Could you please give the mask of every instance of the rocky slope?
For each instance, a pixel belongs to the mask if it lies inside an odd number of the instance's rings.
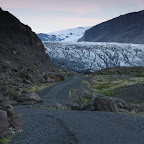
[[[99,42],[114,42],[129,43],[144,44],[144,18],[143,20],[144,14],[144,10],[142,11],[137,12],[126,14],[127,15],[122,15],[118,17],[100,24],[93,27],[85,32],[85,34],[79,41]]]
[[[5,61],[11,65],[14,65],[20,67],[22,66],[25,67],[48,68],[52,67],[52,65],[48,56],[45,52],[45,50],[40,40],[34,32],[32,32],[31,28],[26,25],[22,24],[18,19],[8,12],[1,9],[0,10],[0,59],[1,61]]]
[[[67,71],[59,70],[51,63],[49,56],[45,53],[45,49],[41,41],[34,32],[32,32],[31,28],[21,23],[18,19],[8,12],[4,11],[0,7],[0,144],[7,140],[7,134],[14,131],[7,131],[11,127],[15,131],[20,130],[16,128],[20,123],[22,124],[19,120],[15,120],[15,116],[13,114],[13,109],[12,105],[18,104],[33,104],[38,102],[42,102],[42,99],[35,93],[39,90],[49,86],[56,82],[63,80],[65,75],[66,75]],[[9,107],[9,109],[6,108]]]

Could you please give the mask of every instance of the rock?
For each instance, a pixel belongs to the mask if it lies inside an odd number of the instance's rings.
[[[57,103],[55,107],[57,109],[64,109],[66,108],[62,105],[58,103]]]
[[[91,103],[87,104],[87,105],[82,107],[81,110],[91,111],[95,110],[94,109],[93,103]]]
[[[48,83],[52,83],[56,81],[55,80],[50,78],[48,78],[47,81]]]
[[[3,102],[4,99],[2,94],[0,94],[0,103]]]
[[[19,102],[17,102],[13,100],[8,101],[10,100],[6,101],[4,101],[0,104],[5,107],[5,105],[15,105]]]
[[[119,109],[119,112],[128,113],[128,110],[124,109]]]
[[[71,108],[71,110],[81,110],[81,106],[78,104],[74,103],[70,106]]]
[[[31,80],[32,78],[32,77],[29,73],[25,72],[22,72],[20,77],[26,80]]]
[[[14,115],[13,109],[12,109],[8,108],[10,109],[6,109],[8,116],[9,117],[13,117]]]
[[[32,83],[28,80],[24,79],[23,82],[23,83],[28,84],[32,85],[30,84]]]
[[[118,112],[119,111],[115,101],[111,98],[105,97],[97,97],[96,99],[95,97],[94,103],[93,107],[94,105],[94,111],[99,111],[114,112]]]
[[[7,112],[5,111],[0,109],[0,120],[4,120],[7,119]]]
[[[0,110],[0,135],[4,133],[4,132],[8,130],[9,127],[9,123],[7,117],[7,112],[3,110]]]
[[[7,109],[6,109],[8,116],[9,117],[13,117],[14,116],[14,112],[13,109],[9,109],[11,108]]]
[[[136,110],[132,110],[131,113],[136,113]]]
[[[124,108],[124,105],[122,103],[118,103],[118,107],[120,108]]]
[[[7,111],[8,117],[13,117],[14,113],[13,111],[13,107],[12,106],[7,104],[6,106],[5,104],[5,110]]]
[[[10,123],[10,126],[14,128],[16,131],[21,130],[23,129],[24,125],[24,121],[18,118],[14,118]]]
[[[19,102],[29,101],[42,102],[42,99],[35,93],[25,93],[27,94],[23,94],[16,97],[16,100]]]
[[[12,105],[7,104],[6,106],[5,104],[5,109],[13,109]]]
[[[36,101],[23,101],[22,104],[25,105],[32,105],[38,102]]]

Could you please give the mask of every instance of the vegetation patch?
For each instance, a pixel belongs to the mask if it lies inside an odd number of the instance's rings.
[[[112,68],[104,69],[94,72],[93,75],[124,75],[131,76],[140,77],[144,77],[144,67],[114,67]]]
[[[6,144],[10,141],[9,140],[5,138],[1,138],[3,139],[0,139],[0,144]]]
[[[38,92],[45,88],[49,87],[55,84],[56,83],[51,83],[41,84],[41,83],[37,85],[33,85],[28,88],[28,92]]]
[[[103,94],[107,96],[111,96],[119,94],[117,90],[115,89],[119,88],[132,85],[140,83],[144,83],[144,77],[132,77],[121,75],[96,75],[98,76],[93,76],[89,79],[83,81],[83,83],[87,85],[87,87],[94,91],[98,93]]]

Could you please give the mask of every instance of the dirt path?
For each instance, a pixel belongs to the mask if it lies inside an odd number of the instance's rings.
[[[36,109],[31,108],[27,108],[27,106],[16,106],[15,109],[18,113],[23,115],[23,118],[26,122],[25,127],[23,132],[19,133],[18,137],[11,142],[11,144],[144,144],[144,119],[139,117],[115,113],[90,111],[82,111],[60,110]],[[72,88],[79,88],[81,82],[81,78],[77,77],[72,77],[63,82],[44,90],[40,93],[39,93],[44,100],[44,105],[52,105],[58,102],[58,103],[65,104],[68,100],[68,91]]]

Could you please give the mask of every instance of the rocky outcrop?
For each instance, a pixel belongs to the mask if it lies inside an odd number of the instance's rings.
[[[4,105],[0,107],[0,138],[7,138],[9,139],[11,135],[9,133],[10,131],[15,133],[16,132],[22,130],[24,125],[24,121],[19,118],[18,116],[14,116],[13,107],[11,105],[7,104],[6,105],[2,104]]]
[[[35,93],[23,93],[19,92],[16,96],[15,94],[15,100],[18,102],[25,104],[31,104],[38,103],[42,102],[42,99]]]
[[[94,106],[94,111],[99,111],[114,112],[118,112],[119,111],[115,101],[111,98],[103,97],[97,97],[96,99],[95,97],[93,108]]]
[[[49,69],[54,66],[51,63],[49,56],[45,53],[45,49],[41,41],[37,36],[31,29],[30,27],[21,23],[18,19],[8,12],[1,9],[0,10],[0,60],[6,61],[6,62],[18,67],[26,67],[32,69],[38,68],[39,70],[48,69]]]
[[[0,110],[0,135],[4,133],[6,131],[7,131],[10,125],[7,118],[7,112],[3,110]]]
[[[88,95],[88,93],[86,92],[77,91],[76,95],[75,96],[76,99],[73,99],[71,100],[72,102],[68,104],[68,107],[70,107],[72,111],[73,110],[91,111],[96,111],[113,112],[118,112],[131,113],[135,113],[139,114],[144,112],[144,107],[143,103],[141,104],[137,104],[137,101],[126,101],[121,98],[112,97],[103,95],[97,93],[93,93]]]
[[[144,14],[144,9],[143,11],[131,13],[124,15],[122,15],[118,17],[108,21],[104,22],[93,27],[85,32],[85,34],[79,41],[97,42],[112,42],[129,43],[144,44],[144,18],[143,20]]]

